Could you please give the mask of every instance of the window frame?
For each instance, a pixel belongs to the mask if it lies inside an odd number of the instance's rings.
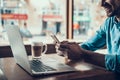
[[[66,4],[67,2],[66,6],[67,5],[66,9],[67,8],[66,12],[67,10],[66,15],[67,19],[66,17],[67,22],[66,20],[67,26],[66,30],[67,28],[67,34],[66,32],[67,36],[67,39],[73,39],[73,5],[74,3],[73,2],[75,1],[71,0],[67,0]]]

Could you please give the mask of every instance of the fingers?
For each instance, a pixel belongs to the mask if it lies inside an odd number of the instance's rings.
[[[69,59],[74,60],[76,60],[80,58],[80,55],[81,51],[80,47],[78,43],[74,42],[62,41],[64,42],[61,42],[58,48],[57,47],[58,51],[62,52],[61,53],[60,55],[64,55],[65,57],[65,54]],[[60,52],[58,52],[58,53],[59,53]],[[68,55],[66,55],[66,54],[67,54]]]
[[[63,41],[59,44],[55,44],[57,45],[55,46],[58,50],[63,51],[67,51],[72,48],[74,48],[72,47],[78,43],[74,42]]]
[[[68,41],[62,41],[61,44],[69,43],[68,42]]]
[[[72,47],[72,46],[77,44],[78,45],[76,42],[64,42],[60,44],[61,49],[62,48],[64,48],[68,49]]]
[[[60,47],[60,45],[63,45],[68,43],[68,41],[63,41],[59,43],[54,44],[57,46],[55,47]]]
[[[63,51],[68,51],[68,48],[64,47],[59,47],[58,50]]]

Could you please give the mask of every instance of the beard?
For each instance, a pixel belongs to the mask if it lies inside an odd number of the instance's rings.
[[[117,8],[114,12],[114,16],[119,17],[120,17],[120,6],[118,7]]]
[[[106,2],[103,0],[102,0],[101,5],[105,10],[106,11],[106,15],[109,17],[116,16],[120,16],[120,5],[115,5],[115,3],[111,2]],[[119,2],[118,1],[118,3],[119,3]]]
[[[106,13],[107,17],[111,17],[114,16],[114,12],[112,12],[110,13],[106,11]]]
[[[116,16],[120,17],[120,6],[118,6],[118,7],[113,9],[109,11],[110,10],[106,11],[107,16],[110,17],[114,16],[118,17]]]

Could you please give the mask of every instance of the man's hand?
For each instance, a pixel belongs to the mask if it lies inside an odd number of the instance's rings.
[[[72,60],[77,60],[82,58],[82,48],[77,44],[79,43],[73,42],[64,41],[62,42],[58,45],[57,46],[58,50],[60,53],[60,55],[64,55],[66,54],[63,54],[67,52],[68,58]]]

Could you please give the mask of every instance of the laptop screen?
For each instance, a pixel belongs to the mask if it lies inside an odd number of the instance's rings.
[[[16,64],[17,63],[21,66],[25,68],[26,70],[30,72],[31,71],[28,59],[24,44],[23,45],[23,41],[21,37],[19,27],[15,25],[7,25],[5,26],[7,33],[9,42],[13,53],[14,59],[16,60]]]

